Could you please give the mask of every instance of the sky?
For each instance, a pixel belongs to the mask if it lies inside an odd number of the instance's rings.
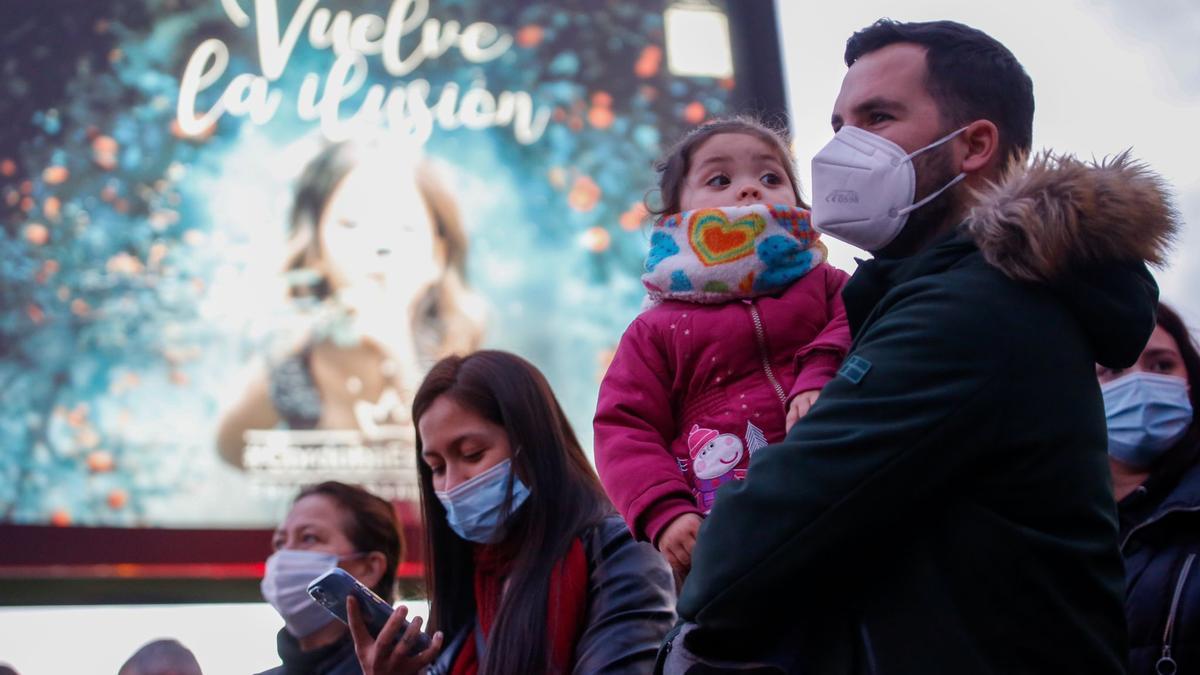
[[[982,30],[1009,47],[1033,79],[1035,99],[1034,148],[1068,152],[1084,158],[1101,158],[1131,148],[1133,155],[1149,164],[1172,185],[1184,230],[1165,268],[1154,270],[1164,300],[1179,309],[1194,331],[1200,331],[1200,192],[1200,139],[1193,126],[1200,117],[1200,50],[1195,49],[1195,36],[1200,34],[1200,4],[1192,0],[1158,0],[1142,3],[1113,0],[1008,0],[1002,3],[935,0],[856,0],[852,2],[816,3],[782,0],[777,3],[799,176],[807,197],[811,183],[810,159],[833,135],[828,119],[846,69],[842,57],[847,37],[883,16],[902,21],[955,20]],[[855,267],[853,257],[867,255],[839,242],[829,242],[832,263],[851,272]]]

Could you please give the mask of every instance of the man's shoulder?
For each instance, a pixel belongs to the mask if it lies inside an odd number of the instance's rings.
[[[904,283],[893,289],[894,296],[893,306],[904,311],[916,311],[928,313],[931,319],[940,318],[954,323],[979,322],[992,327],[1008,325],[1030,326],[1031,317],[1051,313],[1062,313],[1064,309],[1054,295],[1043,285],[1015,280],[985,261],[982,255],[976,252],[943,271],[922,276]]]

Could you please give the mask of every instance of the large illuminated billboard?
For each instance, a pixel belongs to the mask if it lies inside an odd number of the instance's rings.
[[[654,181],[653,162],[671,140],[704,119],[740,111],[781,116],[784,96],[772,3],[676,2],[508,2],[473,0],[83,0],[28,4],[5,18],[0,72],[0,529],[60,543],[76,527],[156,528],[148,531],[271,527],[299,484],[330,478],[359,482],[401,502],[413,499],[413,434],[407,405],[424,372],[440,356],[486,346],[522,353],[545,371],[586,445],[599,379],[622,331],[642,303],[641,262],[647,245],[644,200]],[[0,553],[0,562],[53,563],[55,552]]]

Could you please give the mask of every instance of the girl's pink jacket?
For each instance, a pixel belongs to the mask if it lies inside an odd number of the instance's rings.
[[[840,293],[849,275],[823,262],[779,294],[711,305],[665,300],[638,316],[625,332],[601,386],[594,424],[594,455],[604,487],[636,538],[656,542],[661,529],[684,513],[706,514],[719,485],[744,477],[750,455],[762,445],[783,440],[787,406],[797,393],[819,389],[835,375],[852,342]]]

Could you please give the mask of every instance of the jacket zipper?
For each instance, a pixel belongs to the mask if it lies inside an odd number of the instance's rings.
[[[744,300],[749,308],[754,326],[762,365],[768,379],[782,405],[786,406],[786,393],[778,381],[771,365],[767,348],[764,330],[760,314],[752,300]]]
[[[1195,507],[1183,507],[1171,509],[1161,512],[1151,519],[1139,524],[1128,532],[1120,544],[1120,549],[1123,554],[1127,545],[1135,533],[1161,520],[1167,516],[1176,513],[1185,513],[1200,512],[1200,506]]]
[[[1190,570],[1198,554],[1192,553],[1186,559],[1178,578],[1164,631],[1162,655],[1156,663],[1155,670],[1160,673],[1176,673],[1177,665],[1172,656],[1171,644],[1173,638],[1174,624],[1183,590],[1188,578]],[[1164,671],[1163,666],[1169,666],[1169,670]]]

